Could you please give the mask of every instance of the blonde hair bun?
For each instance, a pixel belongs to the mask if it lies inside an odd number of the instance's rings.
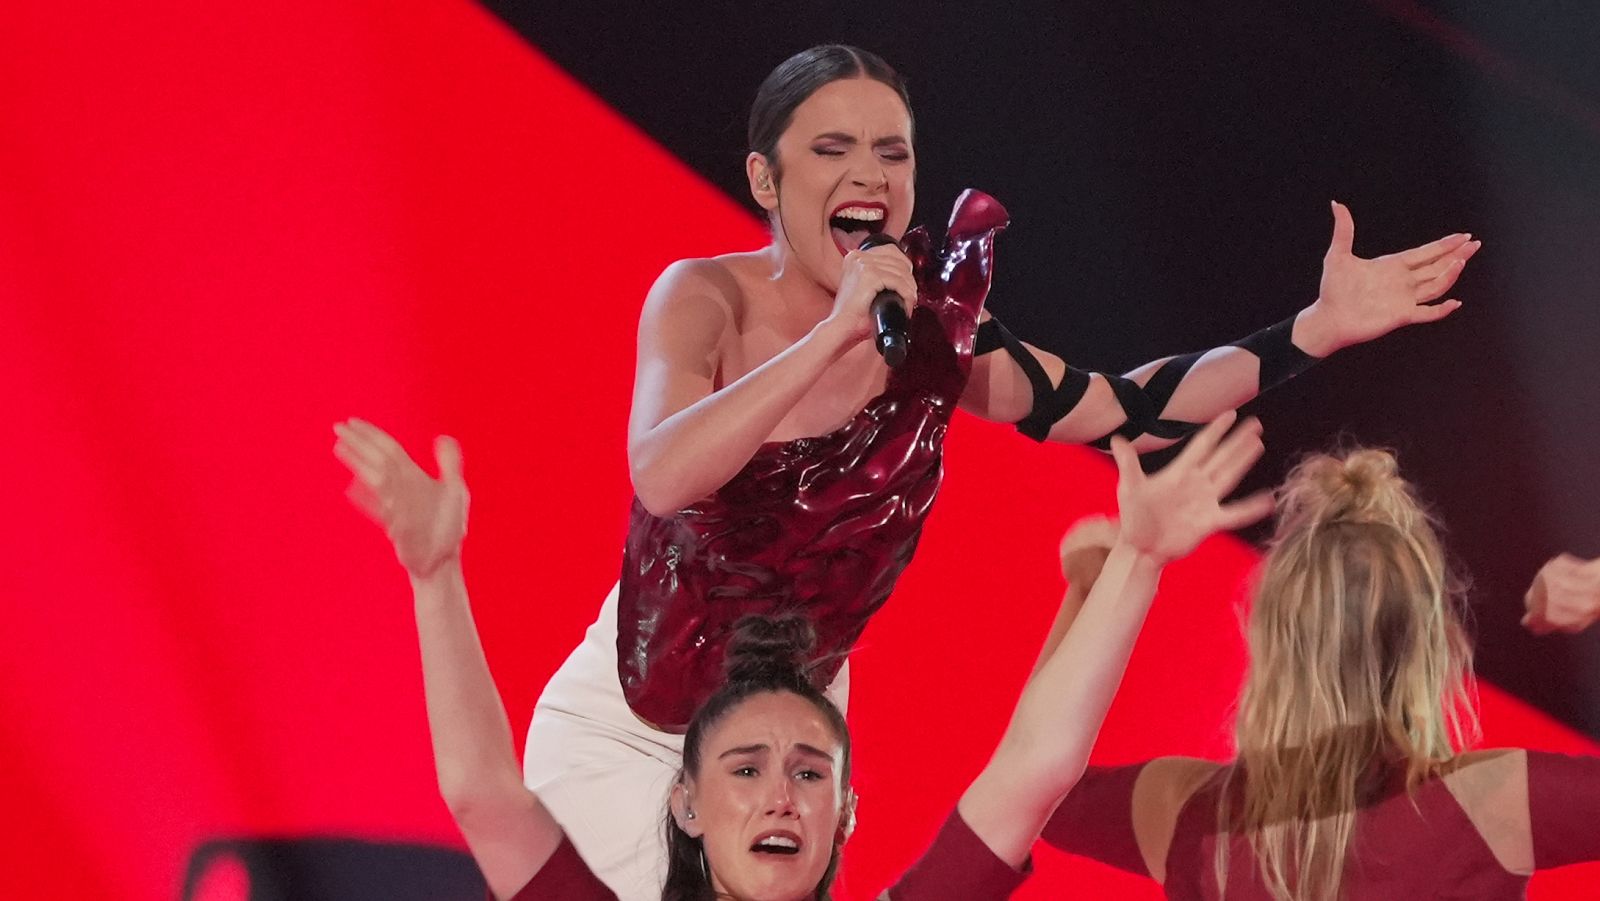
[[[1280,531],[1312,524],[1353,523],[1385,523],[1408,529],[1421,514],[1410,485],[1399,475],[1397,460],[1393,452],[1382,449],[1361,448],[1334,454],[1317,454],[1307,458],[1296,466],[1285,481],[1278,498]]]

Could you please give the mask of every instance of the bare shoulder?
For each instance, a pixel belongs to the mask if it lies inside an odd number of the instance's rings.
[[[1222,768],[1223,764],[1199,758],[1181,757],[1164,757],[1151,760],[1141,771],[1133,789],[1133,821],[1135,836],[1150,875],[1159,882],[1164,882],[1166,861],[1180,814],[1196,792]]]
[[[668,303],[677,298],[698,296],[730,302],[741,292],[732,272],[723,258],[686,258],[674,262],[665,268],[652,287],[646,305]]]
[[[668,266],[657,279],[646,298],[640,321],[641,340],[658,333],[664,336],[686,333],[716,336],[737,321],[744,293],[722,258],[690,258],[677,261]]]
[[[1470,752],[1459,755],[1446,766],[1441,776],[1443,783],[1488,845],[1502,867],[1513,873],[1526,874],[1533,871],[1533,854],[1528,800],[1529,792],[1526,750],[1516,748],[1502,748]]]

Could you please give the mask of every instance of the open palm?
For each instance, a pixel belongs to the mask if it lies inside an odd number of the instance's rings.
[[[1146,476],[1130,443],[1119,437],[1113,439],[1112,450],[1119,469],[1118,497],[1121,539],[1131,546],[1164,562],[1187,555],[1205,538],[1218,531],[1242,528],[1268,515],[1272,509],[1272,493],[1264,491],[1235,502],[1223,502],[1264,451],[1259,421],[1251,418],[1229,433],[1237,414],[1229,410],[1195,434],[1184,449],[1159,472]]]
[[[469,494],[462,476],[461,451],[454,439],[442,436],[435,440],[435,454],[441,475],[437,480],[424,472],[392,437],[371,423],[355,418],[333,426],[337,439],[333,453],[350,469],[353,478],[347,494],[355,505],[384,528],[402,565],[415,576],[426,577],[457,555],[466,533]]]
[[[1353,253],[1354,225],[1349,209],[1340,203],[1333,202],[1333,235],[1324,262],[1318,297],[1312,308],[1324,322],[1329,344],[1327,351],[1371,340],[1402,326],[1441,320],[1462,306],[1457,299],[1434,303],[1453,287],[1466,263],[1482,245],[1468,234],[1456,234],[1404,251],[1364,260]]]

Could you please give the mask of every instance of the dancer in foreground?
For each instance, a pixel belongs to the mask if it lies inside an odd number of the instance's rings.
[[[1229,764],[1166,757],[1130,767],[1091,768],[1052,817],[1042,836],[1049,844],[1158,880],[1173,899],[1449,898],[1488,899],[1520,897],[1532,871],[1600,858],[1600,759],[1513,749],[1462,752],[1476,734],[1469,644],[1436,528],[1386,451],[1357,450],[1342,456],[1314,456],[1295,468],[1281,490],[1276,530],[1249,616],[1250,668],[1237,711],[1237,759]]]
[[[1102,445],[1116,433],[1142,451],[1163,446],[1335,351],[1409,324],[1439,321],[1460,305],[1443,298],[1479,244],[1461,233],[1375,260],[1355,257],[1350,213],[1338,204],[1317,298],[1291,318],[1225,347],[1158,360],[1123,375],[1086,373],[1014,337],[982,311],[991,276],[993,242],[1007,215],[995,200],[969,191],[958,204],[942,246],[912,230],[916,163],[912,114],[900,77],[877,56],[853,48],[824,45],[798,54],[777,67],[760,87],[750,113],[746,167],[751,196],[767,216],[773,240],[765,249],[673,263],[650,291],[641,316],[628,454],[635,495],[619,581],[584,640],[545,688],[531,724],[524,775],[600,875],[624,897],[644,897],[664,869],[638,798],[663,798],[681,764],[682,736],[692,713],[716,688],[733,623],[746,614],[801,613],[816,625],[819,660],[810,677],[843,707],[846,654],[907,566],[941,481],[943,437],[957,405],[983,418],[1014,423],[1031,439]],[[892,372],[873,349],[870,304],[884,289],[898,293],[912,309],[908,360]],[[903,247],[859,248],[875,232],[900,240]]]
[[[1232,413],[1206,426],[1162,472],[1146,477],[1127,441],[1114,438],[1122,526],[1072,630],[1029,680],[995,755],[966,791],[925,856],[887,894],[896,900],[1005,898],[1026,876],[1029,850],[1060,796],[1079,778],[1155,592],[1161,569],[1214,532],[1241,527],[1269,513],[1271,499],[1260,495],[1231,504],[1222,501],[1261,454],[1260,427],[1252,419],[1228,434]],[[849,736],[843,716],[806,674],[813,648],[812,628],[804,619],[746,617],[731,640],[725,680],[692,717],[685,735],[684,764],[671,789],[669,809],[647,811],[658,822],[665,815],[670,865],[660,899],[825,899],[853,821]],[[449,438],[435,441],[440,478],[426,475],[387,433],[355,419],[337,426],[336,454],[352,471],[351,499],[386,529],[413,588],[429,720],[441,792],[496,898],[615,899],[583,861],[539,796],[521,785],[509,724],[490,675],[471,615],[460,560],[469,503],[458,446]]]

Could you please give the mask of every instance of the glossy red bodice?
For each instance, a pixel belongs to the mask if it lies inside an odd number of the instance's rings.
[[[811,676],[820,688],[832,680],[871,615],[883,605],[912,555],[942,477],[942,442],[950,417],[968,381],[975,328],[990,285],[994,234],[1006,224],[1006,212],[995,199],[970,189],[957,200],[942,253],[934,256],[924,230],[910,232],[902,244],[913,262],[920,290],[911,320],[908,359],[890,374],[885,390],[843,427],[825,436],[764,444],[744,468],[712,496],[669,516],[653,516],[635,498],[621,576],[618,634],[619,678],[629,705],[640,718],[669,731],[683,731],[697,706],[721,683],[725,644],[735,622],[745,614],[801,611],[816,624],[818,662]]]

